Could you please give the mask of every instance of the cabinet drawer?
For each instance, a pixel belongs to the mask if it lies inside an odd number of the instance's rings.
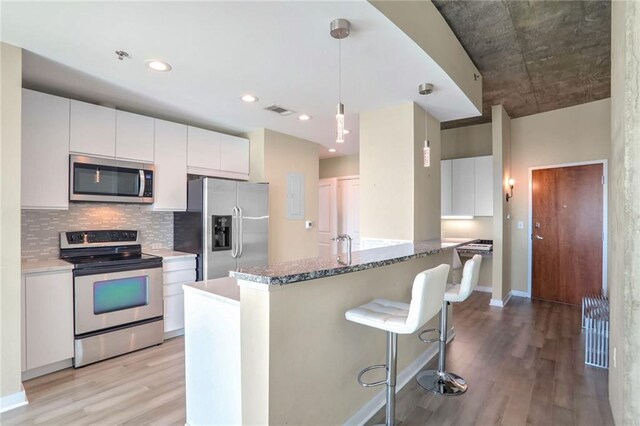
[[[190,270],[183,270],[168,272],[163,273],[163,282],[165,286],[168,285],[178,283],[183,283],[192,282],[196,280],[196,272],[194,268]]]
[[[167,272],[192,269],[195,270],[196,266],[196,261],[194,257],[187,258],[182,258],[164,261],[163,259],[163,271]]]

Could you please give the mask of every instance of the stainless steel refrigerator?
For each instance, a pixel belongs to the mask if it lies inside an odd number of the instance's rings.
[[[187,212],[174,212],[174,249],[197,254],[197,280],[199,281],[228,276],[229,271],[244,267],[268,265],[268,184],[241,182],[203,177],[199,177],[188,181]]]

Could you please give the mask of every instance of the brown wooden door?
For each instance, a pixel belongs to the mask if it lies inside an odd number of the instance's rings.
[[[534,170],[532,176],[533,253],[532,258],[532,297],[547,300],[578,305],[585,294],[600,294],[602,289],[603,175],[603,164],[590,165]]]

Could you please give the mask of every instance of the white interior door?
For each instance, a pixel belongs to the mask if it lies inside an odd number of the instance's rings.
[[[318,230],[319,252],[319,257],[326,257],[335,256],[337,252],[337,243],[331,240],[338,234],[337,217],[337,178],[319,179],[319,201]]]
[[[338,229],[339,233],[344,233],[349,234],[352,238],[352,252],[360,249],[360,225],[359,220],[360,216],[359,211],[360,204],[359,193],[359,178],[349,178],[347,179],[341,179],[338,183],[338,212],[339,224]],[[346,244],[343,244],[341,248],[342,252],[346,251]]]

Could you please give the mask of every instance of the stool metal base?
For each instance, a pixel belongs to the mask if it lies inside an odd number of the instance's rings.
[[[446,372],[441,374],[436,370],[423,370],[417,374],[417,381],[420,386],[426,390],[439,395],[450,396],[460,395],[466,392],[468,387],[465,380],[456,374]]]

